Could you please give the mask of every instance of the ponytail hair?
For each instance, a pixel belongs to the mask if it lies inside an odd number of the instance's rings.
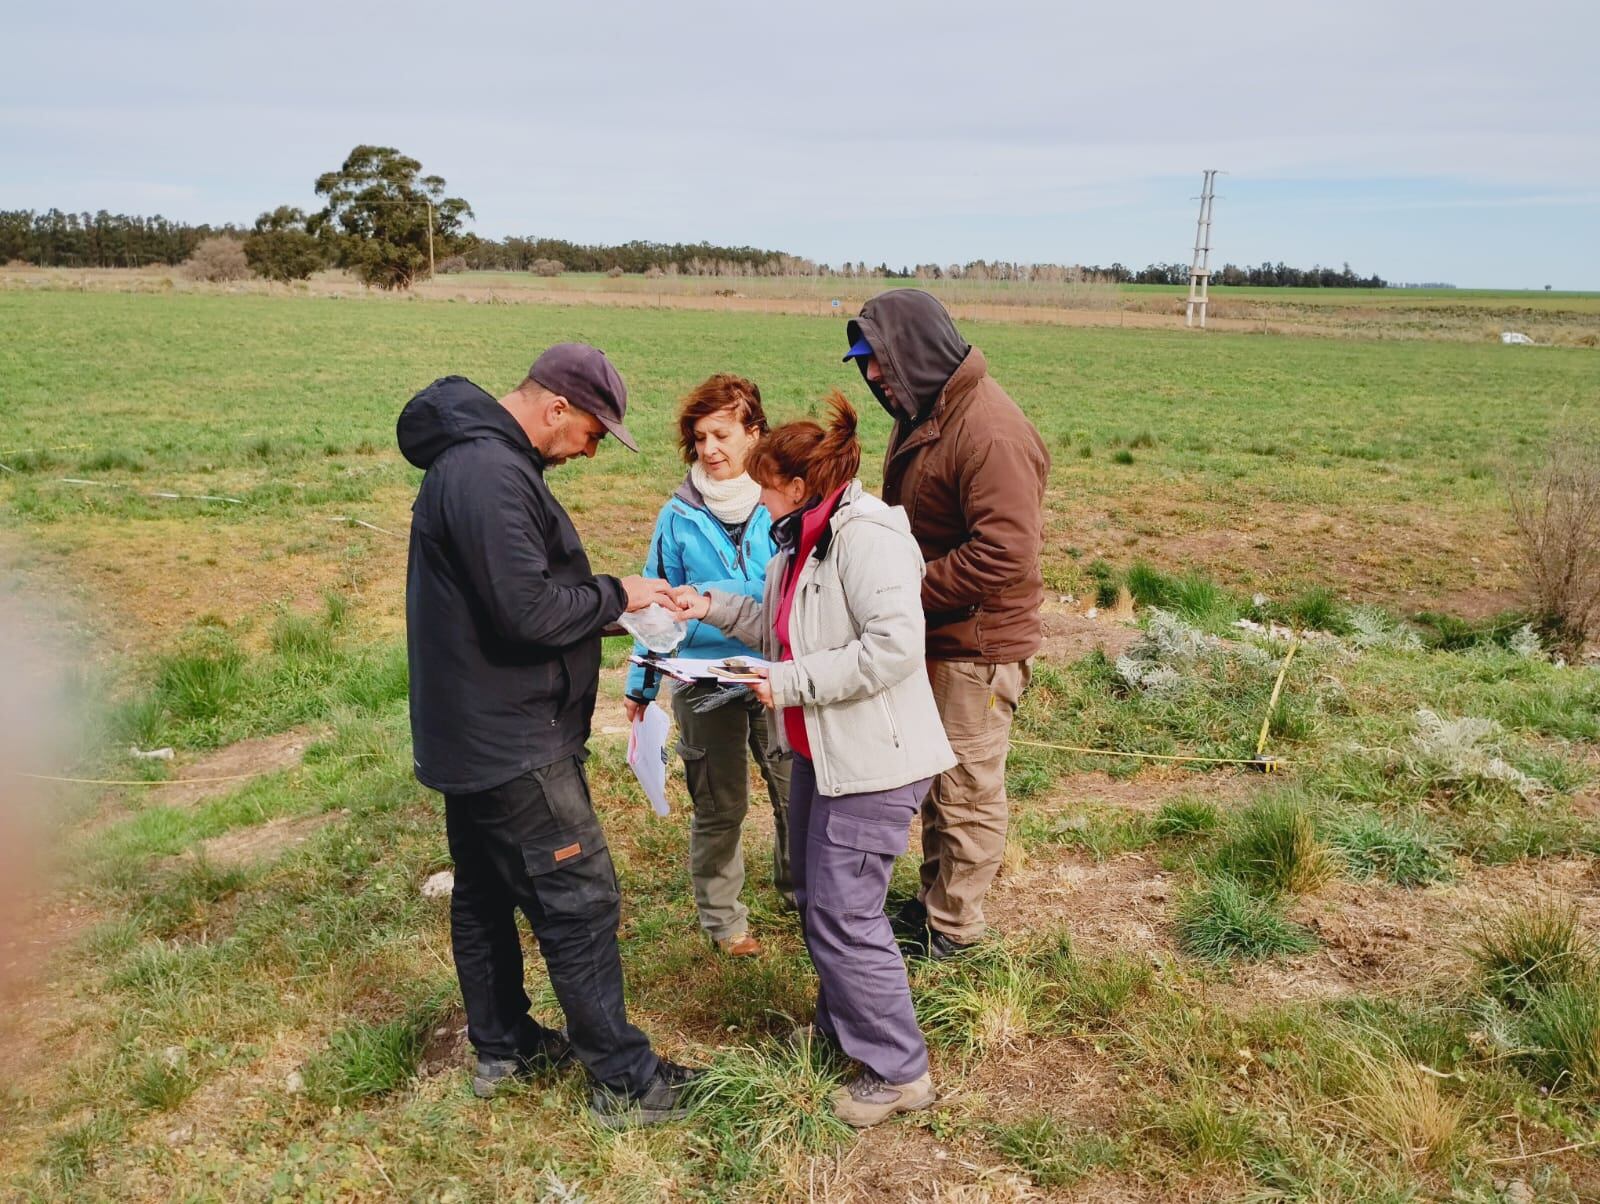
[[[826,429],[810,418],[786,423],[768,433],[747,457],[746,472],[762,485],[775,486],[797,478],[804,480],[811,495],[827,497],[857,476],[861,461],[861,446],[857,435],[858,415],[841,392],[833,391],[826,400],[830,413]]]

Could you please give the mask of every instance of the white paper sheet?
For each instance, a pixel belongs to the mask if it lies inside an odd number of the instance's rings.
[[[645,708],[643,717],[632,722],[627,753],[627,762],[633,770],[656,815],[665,817],[670,813],[665,791],[668,752],[666,742],[670,726],[669,715],[653,702]]]

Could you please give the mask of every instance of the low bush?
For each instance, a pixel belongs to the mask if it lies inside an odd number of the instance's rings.
[[[208,282],[228,282],[246,279],[252,274],[242,240],[226,236],[214,236],[200,241],[188,260],[182,266],[182,271],[190,279]]]
[[[1600,426],[1569,426],[1553,435],[1543,459],[1531,470],[1508,476],[1507,488],[1512,514],[1520,539],[1519,549],[1540,628],[1567,657],[1579,656],[1588,637],[1600,629]]]

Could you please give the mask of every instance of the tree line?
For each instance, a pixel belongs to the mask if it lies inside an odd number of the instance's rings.
[[[201,241],[219,235],[243,237],[245,231],[233,225],[187,224],[160,216],[146,217],[101,211],[77,213],[52,208],[42,212],[27,210],[0,210],[0,262],[20,261],[37,266],[64,267],[141,267],[153,264],[175,266],[187,260]]]
[[[446,195],[446,182],[394,148],[363,145],[354,148],[339,169],[318,176],[313,187],[325,206],[309,215],[287,205],[261,214],[250,229],[108,213],[16,210],[0,211],[0,259],[50,267],[135,267],[207,263],[205,279],[225,279],[250,273],[281,281],[303,279],[325,265],[345,268],[367,285],[402,290],[434,270],[506,270],[551,275],[564,271],[705,276],[782,276],[1082,283],[1186,284],[1188,265],[1164,262],[1133,271],[1118,262],[1105,267],[975,260],[962,264],[869,267],[862,261],[834,266],[778,251],[745,246],[634,240],[614,247],[532,235],[486,239],[462,229],[473,213],[465,199]],[[1247,267],[1226,264],[1211,277],[1216,284],[1265,287],[1382,288],[1384,279],[1316,265],[1306,270],[1279,263]]]

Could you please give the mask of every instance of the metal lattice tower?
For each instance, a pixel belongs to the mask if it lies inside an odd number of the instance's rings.
[[[1194,327],[1197,310],[1201,329],[1205,328],[1210,273],[1209,266],[1210,241],[1216,169],[1205,170],[1198,219],[1194,254],[1190,275],[1190,288],[1186,310],[1186,326]]]

